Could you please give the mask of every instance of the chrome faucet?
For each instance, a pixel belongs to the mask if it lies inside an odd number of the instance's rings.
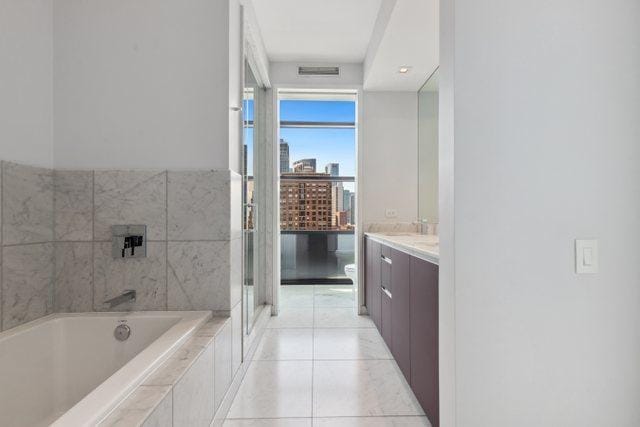
[[[126,302],[135,302],[136,298],[136,290],[125,290],[122,294],[106,301],[105,300],[103,304],[108,306],[109,309],[112,309]]]
[[[424,235],[429,234],[429,225],[428,220],[424,219],[419,219],[418,221],[414,222],[414,225],[417,225],[419,234]]]

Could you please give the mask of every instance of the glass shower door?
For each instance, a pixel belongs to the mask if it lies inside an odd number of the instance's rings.
[[[243,228],[244,272],[243,276],[244,308],[246,333],[250,332],[254,322],[256,304],[258,300],[256,293],[255,281],[256,271],[256,257],[254,256],[256,235],[256,227],[257,221],[255,199],[254,160],[254,115],[255,111],[254,96],[255,92],[258,88],[249,64],[245,61],[245,79],[243,99],[243,191]]]

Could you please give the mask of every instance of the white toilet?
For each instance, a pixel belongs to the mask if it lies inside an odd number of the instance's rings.
[[[347,277],[353,281],[351,282],[355,285],[357,284],[357,280],[356,265],[354,264],[349,264],[345,266],[344,270]]]

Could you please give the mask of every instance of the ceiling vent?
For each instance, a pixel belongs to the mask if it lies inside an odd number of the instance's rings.
[[[337,66],[298,66],[298,76],[340,76],[340,68]]]

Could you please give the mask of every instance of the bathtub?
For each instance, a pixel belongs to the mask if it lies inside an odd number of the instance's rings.
[[[55,314],[0,333],[0,427],[44,426],[93,426],[103,418],[191,335],[212,316],[210,312],[132,312],[122,313]],[[130,337],[124,341],[115,340],[114,331],[120,323],[126,323],[131,329]]]

